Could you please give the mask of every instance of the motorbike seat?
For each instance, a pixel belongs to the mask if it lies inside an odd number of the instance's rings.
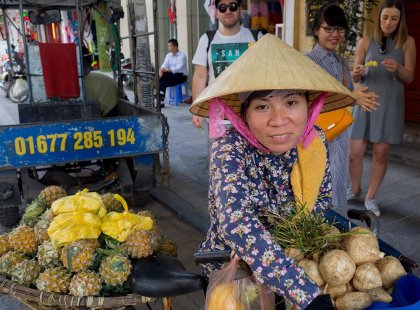
[[[194,273],[188,272],[180,261],[174,257],[159,255],[139,259],[133,262],[133,270],[129,279],[128,282],[132,291],[137,294],[148,297],[157,298],[177,296],[194,292],[203,289],[205,285],[205,280],[203,276]]]

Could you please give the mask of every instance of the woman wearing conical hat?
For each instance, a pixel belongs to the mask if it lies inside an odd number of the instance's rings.
[[[331,204],[331,176],[327,159],[326,140],[321,130],[313,126],[319,113],[347,106],[355,101],[348,89],[304,55],[284,43],[272,35],[266,35],[251,47],[196,98],[190,109],[192,113],[209,118],[209,137],[217,138],[211,147],[209,198],[210,225],[206,239],[200,246],[200,251],[231,250],[248,264],[257,280],[271,288],[275,293],[289,299],[298,310],[324,302],[320,289],[272,238],[261,215],[268,211],[283,213],[290,202],[298,202],[305,207],[307,212],[318,212],[323,214]],[[203,266],[205,275],[223,266],[208,264]],[[233,124],[227,131],[221,122],[226,117]],[[333,309],[329,298],[321,309]]]

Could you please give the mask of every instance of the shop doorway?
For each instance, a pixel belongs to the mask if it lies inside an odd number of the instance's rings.
[[[415,77],[413,82],[405,87],[405,120],[408,122],[420,124],[420,68],[419,64],[420,60],[418,56],[420,52],[420,2],[416,0],[406,0],[405,2],[406,8],[408,29],[408,33],[413,36],[416,42],[417,59],[416,64]]]

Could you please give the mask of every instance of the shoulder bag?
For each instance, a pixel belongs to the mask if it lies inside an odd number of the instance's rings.
[[[354,122],[352,115],[347,108],[343,108],[323,113],[319,114],[315,124],[323,130],[325,134],[328,141],[331,141],[336,138]],[[344,69],[343,59],[340,59],[342,67],[343,79],[343,83],[347,88],[347,81]]]

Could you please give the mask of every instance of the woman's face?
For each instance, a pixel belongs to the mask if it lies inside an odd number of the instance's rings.
[[[320,24],[320,28],[316,31],[316,34],[318,38],[318,42],[321,47],[326,50],[330,51],[334,51],[344,39],[345,35],[345,28],[337,26],[330,26],[324,21]]]
[[[391,8],[387,8],[383,9],[380,15],[380,23],[381,29],[384,34],[384,36],[388,36],[392,35],[397,28],[400,20],[401,14],[401,13],[397,8],[393,7]]]
[[[306,96],[303,94],[288,94],[284,95],[279,95],[268,97],[252,99],[245,115],[246,121],[251,132],[259,142],[273,153],[278,155],[286,152],[297,145],[299,139],[303,133],[306,126],[308,111]]]

